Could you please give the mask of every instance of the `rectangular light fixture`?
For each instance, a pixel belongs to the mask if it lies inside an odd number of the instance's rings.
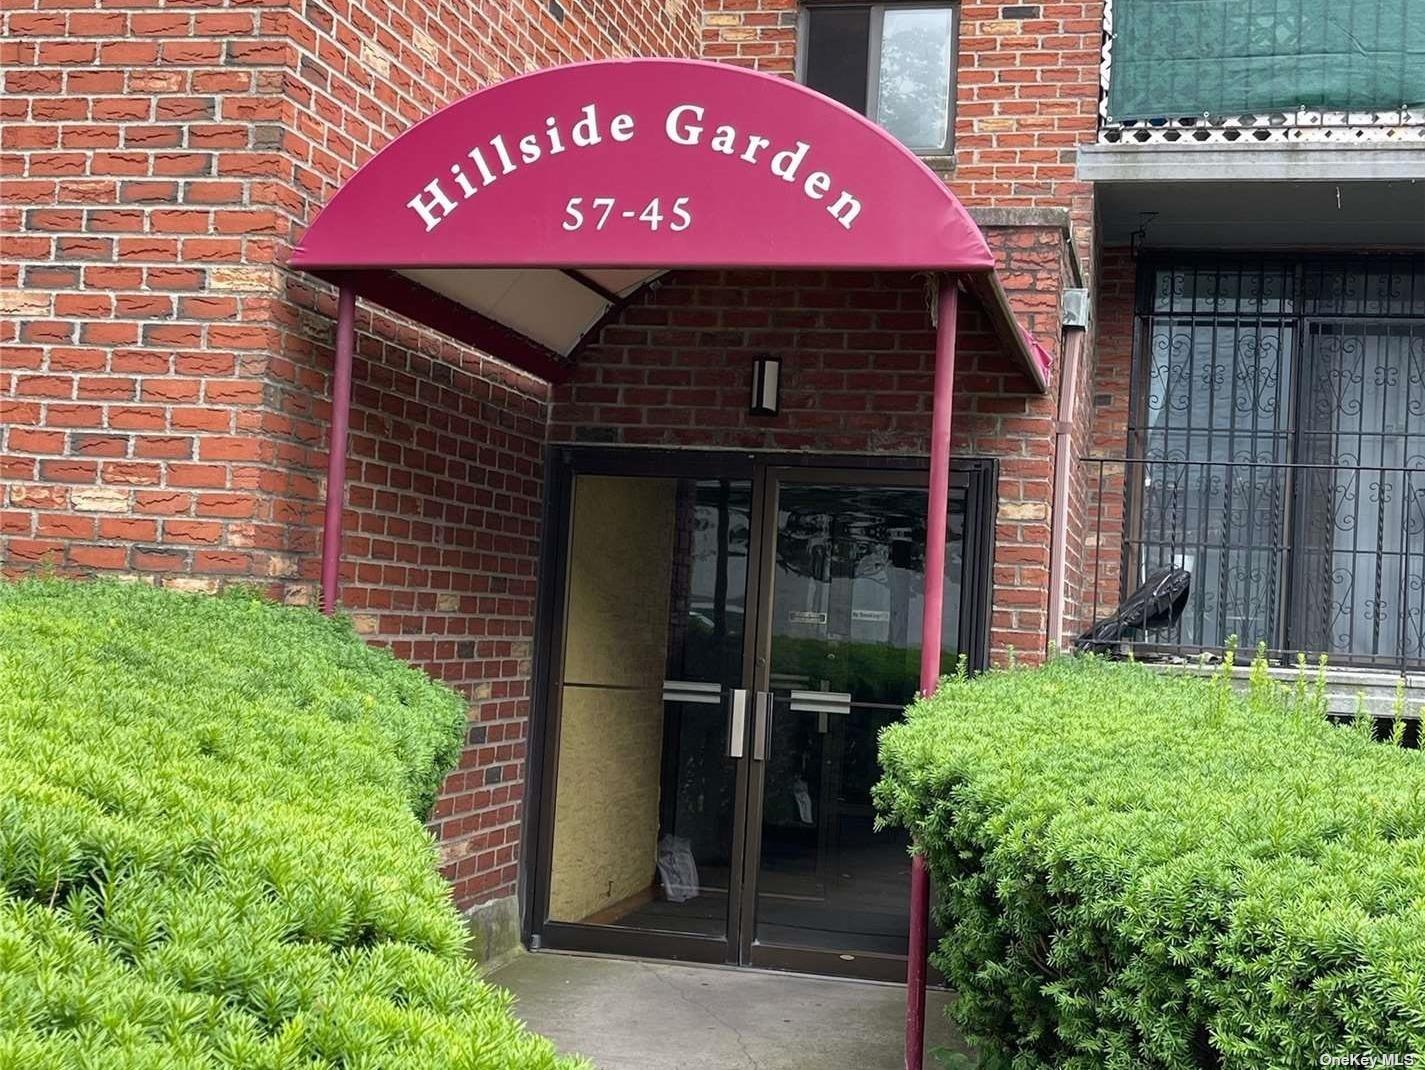
[[[777,415],[779,410],[781,358],[765,355],[758,355],[753,362],[752,394],[750,410],[753,415]]]

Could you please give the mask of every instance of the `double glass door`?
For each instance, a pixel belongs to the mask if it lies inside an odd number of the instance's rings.
[[[637,454],[569,451],[553,476],[551,521],[563,535],[550,578],[547,700],[532,937],[542,945],[890,978],[904,976],[910,860],[903,832],[875,830],[871,790],[879,778],[877,735],[912,699],[918,681],[927,494],[924,470],[791,466],[749,455]],[[954,473],[949,508],[941,664],[951,672],[962,655],[977,663],[983,646],[983,515],[991,483],[988,465],[969,464]]]

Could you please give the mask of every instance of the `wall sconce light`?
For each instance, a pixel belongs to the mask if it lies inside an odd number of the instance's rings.
[[[753,362],[752,392],[750,410],[752,414],[775,416],[779,411],[781,358],[765,355],[758,355]]]

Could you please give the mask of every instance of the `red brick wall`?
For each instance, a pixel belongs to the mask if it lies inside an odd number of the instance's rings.
[[[330,5],[155,8],[146,0],[98,0],[91,8],[14,0],[5,9],[0,268],[0,357],[0,561],[10,573],[46,564],[71,572],[130,571],[179,588],[208,590],[231,578],[260,581],[291,602],[313,601],[329,390],[332,295],[282,267],[301,228],[357,165],[417,119],[490,81],[569,60],[633,54],[695,54],[701,13],[691,0],[620,0],[566,5],[562,21],[542,2],[468,4],[454,0],[363,0]],[[353,418],[345,602],[363,632],[462,688],[472,700],[471,743],[437,810],[445,857],[462,904],[514,892],[523,750],[527,733],[530,634],[545,387],[430,333],[363,310]]]
[[[263,14],[258,9],[178,11],[115,3],[85,10],[10,3],[5,14],[3,119],[2,311],[13,314],[0,329],[0,397],[4,397],[5,559],[12,568],[48,562],[62,568],[176,572],[175,583],[209,587],[225,575],[266,575],[275,472],[272,447],[260,438],[263,363],[276,341],[270,322],[275,193],[254,163],[270,156],[281,136],[273,103],[281,89],[281,75],[260,46]]]
[[[1089,257],[1093,221],[1092,188],[1075,178],[1075,148],[1096,137],[1103,1],[1029,4],[965,0],[960,6],[954,159],[933,161],[965,204],[973,206],[1063,207],[1070,211],[1082,256]],[[795,68],[798,0],[707,0],[702,32],[704,56],[791,77]]]
[[[343,602],[362,632],[461,688],[472,701],[469,745],[436,808],[442,855],[460,903],[476,903],[515,893],[531,683],[530,666],[547,385],[433,334],[380,315],[362,342],[355,378]],[[283,255],[304,224],[364,160],[416,120],[492,81],[571,60],[641,54],[691,54],[697,48],[697,13],[692,3],[645,0],[566,5],[561,21],[541,2],[470,4],[437,0],[402,3],[366,0],[345,6],[338,18],[293,19],[288,30],[291,70],[285,91],[292,111],[288,148],[292,198]],[[325,425],[331,295],[283,270],[282,352],[288,363],[270,375],[283,428],[300,428],[288,470],[298,474],[287,500],[303,550],[301,578],[316,579],[322,452],[303,439]],[[321,334],[310,333],[315,312]]]
[[[789,74],[794,60],[795,4],[780,0],[684,0],[609,0],[565,5],[562,22],[544,1],[466,4],[455,0],[358,0],[329,4],[154,8],[148,0],[94,0],[91,7],[10,0],[4,11],[0,152],[0,439],[0,564],[13,573],[48,563],[70,572],[123,571],[191,590],[256,579],[290,602],[312,601],[328,413],[332,294],[284,268],[300,229],[358,164],[421,116],[490,81],[572,59],[633,54],[706,54]],[[440,806],[440,832],[462,904],[513,892],[521,762],[527,726],[539,434],[547,388],[429,332],[363,309],[350,468],[345,603],[364,632],[461,687],[472,699],[472,743]],[[1038,20],[1002,20],[1001,4],[964,4],[955,188],[970,204],[1067,207],[1087,241],[1088,191],[1072,181],[1071,146],[1091,129],[1098,4],[1044,5]],[[966,396],[957,448],[1002,457],[995,634],[1002,649],[1042,646],[1053,408],[990,358],[972,316],[960,376]],[[880,449],[921,450],[928,412],[901,410],[916,381],[927,387],[924,313],[912,291],[858,286],[854,292],[907,303],[898,308],[806,307],[839,342],[817,343],[817,373],[843,384],[834,427],[799,423],[795,433],[835,450],[856,439]],[[1063,252],[1051,227],[991,232],[1016,309],[1045,344],[1055,348]],[[893,405],[862,407],[870,357],[904,361]],[[898,315],[903,350],[831,322],[838,312]],[[751,337],[735,306],[716,304],[699,312]],[[712,385],[737,396],[724,421],[745,409],[745,389]],[[732,439],[747,429],[717,423],[716,436]],[[729,345],[725,333],[704,339],[715,354]]]
[[[693,446],[769,450],[925,455],[928,451],[934,339],[923,278],[880,274],[723,271],[676,273],[637,300],[582,353],[574,378],[554,388],[550,441],[593,441],[645,446]],[[1043,649],[1048,561],[1049,424],[1023,375],[1011,365],[972,299],[963,299],[958,344],[953,448],[957,455],[1000,458],[991,646],[996,662],[1005,662],[1012,647],[1020,658],[1034,661]],[[774,418],[749,414],[752,355],[764,352],[782,356],[781,412]]]
[[[1103,1],[1027,4],[966,0],[960,6],[953,159],[928,159],[966,206],[995,209],[1061,209],[1067,214],[1087,285],[1094,285],[1093,188],[1075,178],[1076,148],[1096,139]],[[789,77],[795,70],[798,0],[708,0],[703,32],[705,56]],[[1058,290],[1073,283],[1061,248],[1055,250],[1040,228],[1028,228],[1012,240],[990,231],[1017,313],[1024,317],[1043,345],[1058,350]],[[1089,567],[1085,549],[1088,490],[1077,464],[1071,480],[1066,566],[1066,633],[1085,623],[1078,602]],[[1051,440],[1036,452],[1034,466],[1048,468],[1042,499],[1030,501],[1038,486],[1025,489],[1025,510],[1046,510],[1028,532],[1013,532],[1031,539],[1043,528],[1046,551],[1055,449],[1052,441],[1058,383],[1049,397],[1027,401],[1024,418]],[[1083,353],[1084,371],[1073,407],[1079,415],[1070,455],[1080,457],[1090,434],[1095,356],[1090,342]],[[1048,590],[1047,552],[1041,562],[1023,563],[1013,583],[1035,580]],[[1010,263],[1015,240],[1030,243]],[[1031,612],[1024,608],[1016,616],[1028,621]],[[1041,637],[1047,621],[1037,624]]]
[[[13,484],[3,506],[7,560],[20,565],[46,560],[59,567],[181,571],[206,583],[230,575],[287,577],[294,563],[279,556],[290,549],[310,577],[309,544],[283,545],[284,497],[317,489],[289,479],[285,394],[323,391],[325,382],[297,373],[287,351],[326,330],[325,315],[281,269],[299,229],[354,167],[415,120],[489,81],[571,59],[643,53],[690,54],[699,47],[697,5],[676,0],[620,0],[575,6],[560,20],[542,2],[470,5],[452,0],[371,0],[334,6],[156,9],[146,0],[104,0],[87,9],[16,0],[4,12],[3,199],[0,292],[5,479]],[[161,562],[137,548],[152,541],[166,544]]]
[[[342,604],[358,632],[462,691],[471,701],[467,746],[436,807],[434,818],[447,877],[454,883],[457,901],[468,904],[513,894],[517,877],[526,747],[547,385],[397,319],[359,305],[344,523]],[[309,547],[318,537],[321,501],[317,494],[325,460],[327,338],[289,336],[283,348],[295,381],[323,384],[314,393],[286,392],[281,426],[291,487],[284,501],[292,535]],[[284,588],[289,601],[314,602],[314,586],[302,580]],[[328,310],[331,297],[310,290],[298,300]],[[307,574],[317,563],[309,552],[299,558]],[[302,285],[294,276],[289,294]]]
[[[1091,438],[1085,451],[1086,457],[1121,458],[1128,455],[1127,433],[1130,399],[1136,277],[1136,264],[1126,248],[1111,248],[1103,251],[1095,314],[1097,322],[1097,362],[1092,388]],[[1096,526],[1097,536],[1090,543],[1082,594],[1087,614],[1097,605],[1100,618],[1117,606],[1121,592],[1121,557],[1125,494],[1123,465],[1080,463],[1087,487],[1083,509],[1086,522]]]

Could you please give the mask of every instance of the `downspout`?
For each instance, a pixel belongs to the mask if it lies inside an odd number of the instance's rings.
[[[1073,465],[1072,438],[1083,345],[1088,325],[1088,304],[1087,289],[1064,290],[1062,323],[1064,331],[1064,359],[1055,429],[1055,467],[1052,506],[1049,591],[1048,652],[1052,655],[1061,651],[1063,643],[1063,624],[1066,596],[1066,562],[1069,488]]]
[[[321,609],[326,614],[334,613],[338,604],[341,557],[344,493],[355,338],[355,294],[351,288],[344,286],[339,289],[335,344],[335,356],[331,389],[331,417],[329,425],[328,462],[321,560]]]
[[[958,282],[952,275],[937,278],[936,333],[932,410],[919,691],[928,696],[936,690],[940,676],[947,519],[949,494],[953,388],[958,300]],[[921,1070],[923,1063],[929,921],[929,873],[924,855],[918,851],[912,857],[906,1003],[905,1070]]]

